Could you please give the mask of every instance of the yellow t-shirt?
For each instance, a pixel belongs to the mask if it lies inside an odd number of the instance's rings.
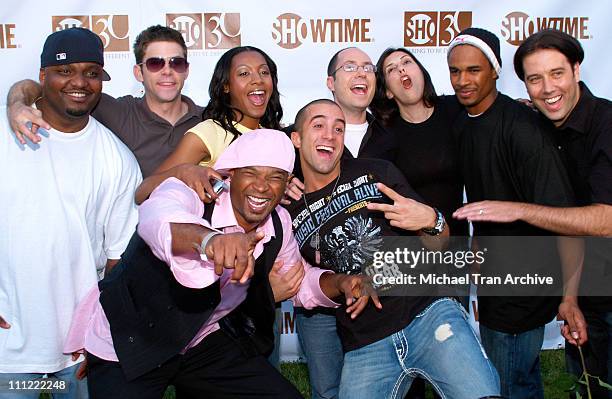
[[[201,160],[199,165],[212,167],[215,163],[219,156],[229,145],[235,136],[230,132],[226,132],[218,123],[211,119],[207,119],[188,130],[186,133],[193,133],[200,138],[208,150],[210,158]],[[238,123],[234,123],[234,125],[238,131],[244,134],[252,130]]]

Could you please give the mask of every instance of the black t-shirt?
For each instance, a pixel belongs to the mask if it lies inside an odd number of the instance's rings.
[[[492,200],[523,202],[562,207],[572,206],[575,202],[572,189],[558,149],[554,144],[550,125],[529,108],[500,93],[491,107],[478,117],[471,117],[464,113],[458,119],[455,131],[459,145],[460,161],[468,202]],[[488,271],[496,274],[513,273],[524,271],[552,276],[560,283],[560,263],[555,239],[549,239],[545,246],[538,240],[529,240],[528,236],[546,236],[550,233],[523,222],[508,223],[474,223],[474,235],[480,248],[487,248],[488,254],[482,267],[483,275]],[[532,297],[519,296],[507,297],[479,296],[479,309],[480,321],[486,326],[502,332],[517,333],[529,330],[549,322],[556,314],[559,301],[558,296],[546,296],[544,291],[542,296]],[[510,239],[505,236],[527,237],[523,239],[514,238]]]
[[[379,192],[376,186],[376,182],[382,182],[403,196],[419,200],[419,197],[408,184],[399,170],[386,160],[360,159],[342,159],[341,164],[341,173],[335,190],[335,180],[320,190],[306,194],[309,211],[304,201],[294,201],[288,208],[293,220],[293,230],[302,255],[311,265],[316,265],[315,246],[316,233],[319,228],[320,261],[319,267],[332,270],[339,273],[356,274],[366,272],[362,267],[372,264],[373,252],[381,248],[383,236],[411,235],[413,233],[391,227],[382,212],[369,211],[365,206],[368,202],[389,202],[388,198]],[[356,349],[384,338],[408,325],[415,316],[433,301],[434,297],[422,296],[389,297],[381,297],[382,310],[376,309],[370,301],[362,314],[353,320],[347,314],[343,305],[336,312],[339,334],[345,351]],[[333,190],[334,196],[329,198]]]
[[[426,203],[437,208],[443,213],[450,228],[451,235],[468,235],[468,222],[452,219],[452,213],[463,205],[463,183],[460,170],[456,143],[452,134],[453,124],[463,109],[454,96],[439,96],[432,115],[425,121],[420,123],[410,123],[398,115],[390,122],[385,131],[371,137],[362,150],[363,157],[386,159],[393,163],[404,175],[409,183]]]
[[[612,102],[605,99],[595,97],[584,83],[580,82],[580,99],[565,123],[557,130],[556,139],[565,156],[571,181],[580,205],[589,205],[595,203],[612,205]],[[587,240],[585,251],[585,261],[582,276],[582,287],[581,291],[584,295],[589,293],[590,281],[597,281],[596,285],[600,286],[603,279],[609,280],[612,287],[612,268],[611,264],[612,254],[611,249],[605,250],[605,242],[601,245],[593,245],[595,240]],[[592,296],[582,296],[580,300],[581,307],[586,310],[602,311],[607,312],[612,311],[612,297]]]

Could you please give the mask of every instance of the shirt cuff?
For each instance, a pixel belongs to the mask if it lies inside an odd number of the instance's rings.
[[[300,288],[293,300],[294,306],[301,306],[307,309],[311,309],[318,306],[332,308],[336,308],[341,306],[326,296],[321,289],[320,284],[320,277],[325,273],[333,273],[333,271],[312,267],[306,269],[306,272]]]

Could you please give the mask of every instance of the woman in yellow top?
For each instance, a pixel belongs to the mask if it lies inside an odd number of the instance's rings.
[[[142,203],[159,184],[167,178],[174,176],[184,181],[195,190],[203,201],[211,201],[206,193],[215,197],[209,182],[210,178],[222,178],[212,168],[218,157],[233,140],[242,134],[260,127],[280,129],[280,121],[283,114],[277,84],[277,67],[273,60],[263,51],[255,47],[241,46],[229,50],[221,56],[215,67],[209,87],[209,102],[203,113],[203,121],[186,132],[175,150],[157,169],[154,174],[145,179],[136,192],[136,203]],[[180,174],[194,173],[199,178],[183,179]],[[207,168],[188,167],[189,165],[201,165]]]

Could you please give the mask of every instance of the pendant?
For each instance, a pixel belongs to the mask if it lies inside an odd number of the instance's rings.
[[[317,265],[320,264],[320,249],[319,251],[320,245],[320,237],[318,229],[315,235],[315,262]]]

